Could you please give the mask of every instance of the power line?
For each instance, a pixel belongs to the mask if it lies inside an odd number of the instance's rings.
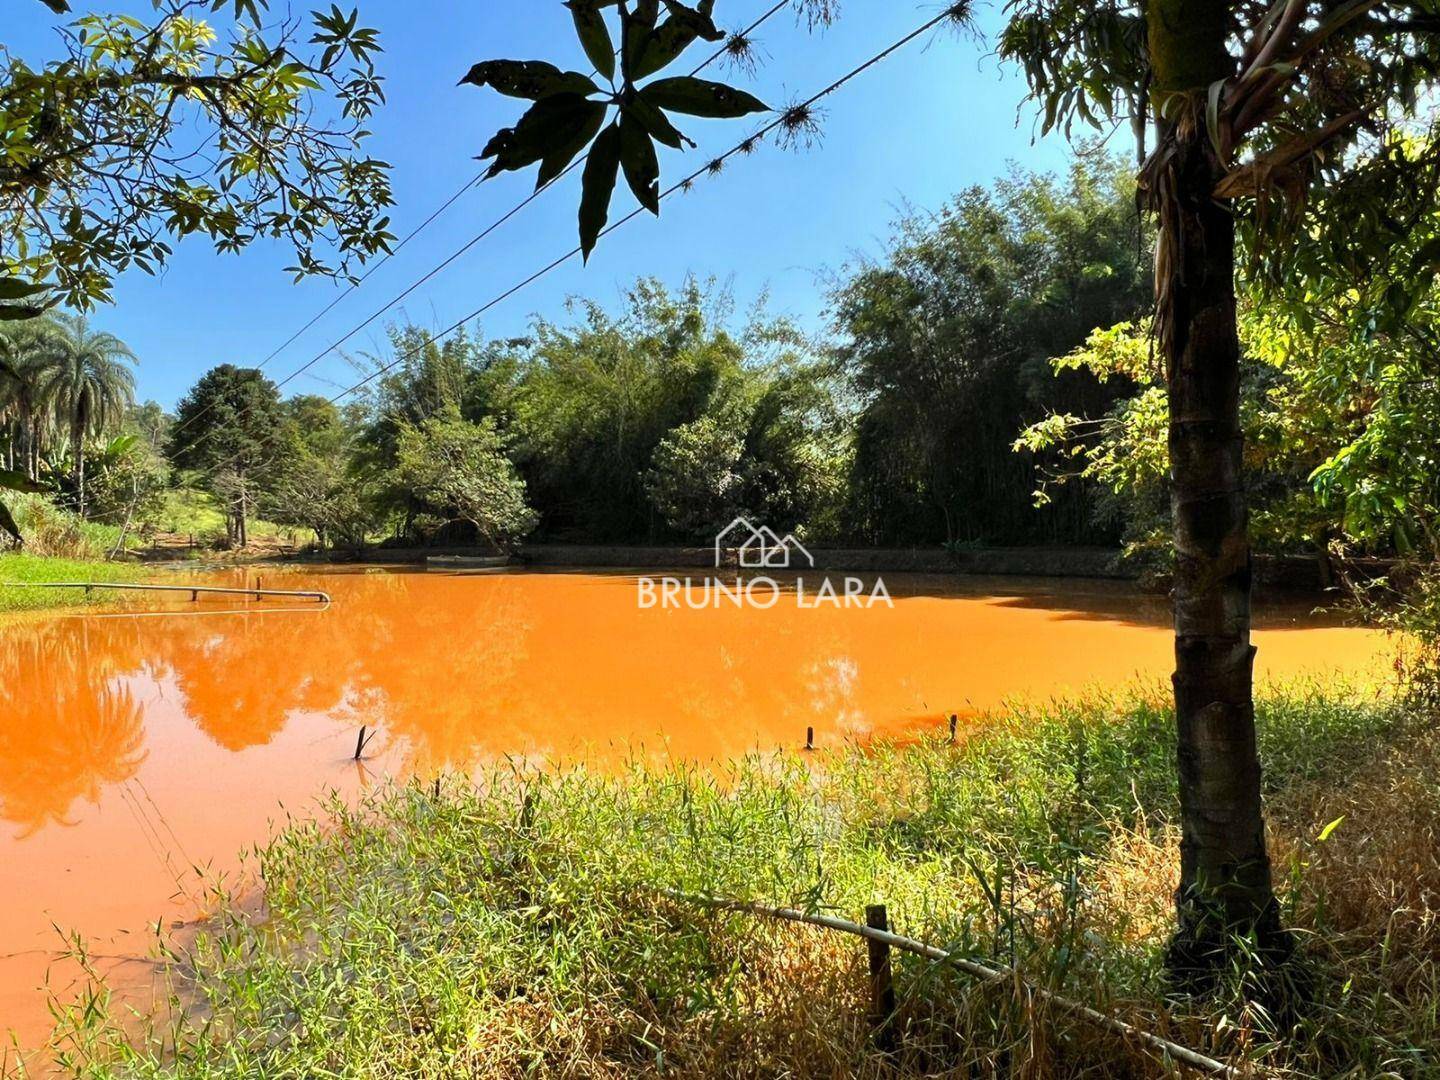
[[[276,384],[278,389],[284,387],[352,338],[424,284],[436,276],[584,163],[588,156],[588,151],[545,184],[541,186],[372,314]],[[282,351],[355,290],[408,242],[437,218],[483,178],[483,172],[463,186],[400,242],[392,252],[388,253],[266,358],[255,370],[261,370]],[[792,0],[780,0],[748,26],[733,36],[744,39],[787,6]],[[689,73],[692,78],[729,51],[728,42],[710,55]],[[214,406],[209,404],[170,433],[172,439],[209,412]],[[178,450],[170,452],[172,457],[195,448],[210,434],[207,430]],[[591,78],[599,72],[592,69]]]
[[[724,162],[738,154],[749,152],[755,144],[778,129],[794,123],[793,117],[802,113],[943,22],[957,17],[953,6],[923,24],[801,103],[789,107],[779,116],[742,141],[674,184],[660,195],[662,201],[679,191],[687,189],[705,174],[716,172]],[[331,405],[362,388],[418,354],[421,350],[442,340],[465,325],[582,253],[582,247],[576,246],[487,302],[327,400]],[[637,207],[619,220],[607,226],[598,236],[605,237],[643,214],[645,207]]]
[[[788,107],[774,119],[734,146],[668,188],[659,197],[661,202],[679,191],[687,190],[704,175],[717,173],[730,158],[753,150],[756,145],[778,129],[795,126],[797,117],[804,118],[815,105],[943,22],[963,17],[961,4],[953,4],[921,25],[803,101]],[[330,404],[337,403],[449,335],[582,253],[582,247],[576,246],[487,302],[395,358],[359,381],[326,400]],[[598,237],[603,238],[643,214],[645,207],[637,208],[602,230]],[[212,468],[222,469],[243,457],[243,452],[222,461]]]

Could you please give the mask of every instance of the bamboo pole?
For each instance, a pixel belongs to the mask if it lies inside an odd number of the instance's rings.
[[[1241,1080],[1242,1072],[1232,1066],[1111,1016],[1067,997],[1028,984],[1016,970],[1003,965],[984,963],[955,954],[922,941],[832,916],[740,900],[702,896],[669,889],[659,889],[658,893],[673,900],[717,910],[751,914],[831,929],[877,942],[939,962],[948,964],[985,982],[1013,982],[1034,996],[1113,1033],[1140,1041],[1155,1050],[1214,1075]]]

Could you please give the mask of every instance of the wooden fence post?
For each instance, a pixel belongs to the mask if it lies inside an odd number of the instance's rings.
[[[895,1017],[896,1003],[890,944],[867,938],[871,992],[871,1023],[877,1047],[884,1054],[893,1054],[896,1047]],[[866,924],[869,928],[884,932],[889,932],[887,910],[884,904],[866,906]]]

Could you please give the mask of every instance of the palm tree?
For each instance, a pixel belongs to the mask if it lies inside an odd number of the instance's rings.
[[[83,517],[86,508],[83,439],[113,429],[134,402],[135,377],[130,367],[136,360],[128,346],[108,332],[92,331],[85,316],[56,313],[46,319],[39,383],[39,395],[53,413],[57,423],[69,429],[79,514]]]
[[[45,356],[43,349],[45,341],[43,320],[0,323],[0,419],[12,425],[7,467],[18,470],[30,481],[37,480],[40,455],[48,432],[50,416],[40,388]]]

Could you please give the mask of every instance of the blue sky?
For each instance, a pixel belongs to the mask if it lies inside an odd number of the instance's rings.
[[[877,252],[902,204],[933,210],[961,188],[1000,177],[1013,162],[1035,170],[1063,170],[1069,147],[1055,135],[1041,141],[1019,77],[990,54],[1000,10],[976,8],[981,40],[944,28],[912,44],[826,101],[822,140],[810,150],[764,149],[665,202],[661,220],[643,216],[604,239],[586,268],[576,260],[496,307],[482,322],[485,334],[521,334],[534,315],[562,319],[564,297],[580,293],[613,307],[627,283],[643,273],[677,284],[687,273],[731,279],[741,308],[768,288],[772,310],[794,316],[812,330],[824,327],[824,277],[860,254]],[[515,122],[523,103],[455,82],[477,59],[541,59],[589,71],[560,0],[423,3],[418,0],[360,0],[362,22],[380,29],[388,102],[374,120],[370,152],[394,164],[394,231],[403,236],[479,170],[474,158],[495,129]],[[140,357],[139,394],[170,407],[201,373],[219,362],[256,365],[335,297],[339,285],[318,279],[292,284],[286,249],[257,243],[238,256],[216,256],[202,238],[183,241],[162,278],[132,272],[118,281],[114,305],[94,317],[129,343]],[[757,35],[763,64],[755,75],[722,71],[718,76],[747,88],[774,106],[806,97],[936,14],[935,2],[844,0],[840,21],[813,35],[788,11],[773,17]],[[577,175],[572,174],[405,302],[404,316],[437,330],[498,295],[576,244]],[[309,360],[530,193],[533,174],[503,176],[475,188],[264,369],[277,380]],[[690,121],[683,125],[701,149],[662,156],[664,178],[676,180],[743,137],[751,121]],[[52,55],[53,17],[34,0],[12,6],[6,44],[33,63]],[[285,388],[287,392],[333,393],[356,380],[354,367],[334,353]],[[773,0],[717,0],[716,21],[730,30],[751,23]],[[383,350],[383,327],[392,312],[345,346],[351,352]],[[118,2],[102,8],[151,15],[148,3]],[[611,220],[634,206],[622,183]],[[704,59],[702,42],[686,58]]]

